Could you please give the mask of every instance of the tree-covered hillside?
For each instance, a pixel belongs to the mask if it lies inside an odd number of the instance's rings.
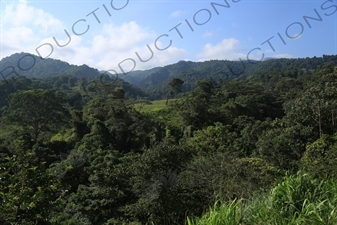
[[[100,75],[99,71],[86,65],[79,66],[71,65],[69,63],[54,59],[42,59],[39,57],[31,54],[25,53],[17,53],[7,57],[3,58],[0,62],[1,73],[0,80],[7,79],[20,75],[29,78],[41,78],[52,77],[62,75],[71,75],[77,77],[94,77]]]
[[[257,75],[264,76],[264,79],[270,79],[271,77],[275,77],[276,74],[282,76],[294,77],[298,75],[307,74],[318,69],[322,66],[330,63],[336,66],[337,60],[337,56],[332,55],[332,56],[323,55],[322,57],[291,59],[269,59],[261,62],[255,61],[240,61],[214,60],[203,62],[191,62],[181,61],[175,64],[169,65],[149,74],[143,81],[139,83],[139,87],[147,91],[149,95],[154,99],[161,99],[166,98],[167,94],[170,90],[169,81],[174,78],[178,78],[184,80],[183,91],[188,92],[195,88],[196,81],[207,79],[211,80],[215,86],[219,86],[223,83],[230,80],[253,75]]]
[[[192,84],[190,92],[183,86],[189,83],[180,76],[166,76],[167,92],[153,96],[162,97],[163,100],[153,102],[141,97],[144,92],[112,77],[106,76],[83,78],[69,74],[41,79],[21,77],[16,77],[0,82],[1,100],[0,136],[0,224],[100,225],[117,224],[156,224],[161,225],[188,224],[202,224],[219,211],[234,213],[240,224],[333,224],[336,220],[336,194],[337,142],[337,56],[326,56],[319,58],[295,59],[275,59],[253,64],[249,68],[250,73],[235,79],[216,81],[200,74],[207,70],[217,71],[221,63],[216,61],[198,64],[201,70],[195,70],[196,77],[203,77]],[[171,65],[156,72],[180,71]],[[179,68],[183,69],[195,63],[189,62],[179,62]],[[226,220],[234,217],[222,217],[220,224],[232,224]],[[204,71],[202,65],[209,65]],[[215,202],[221,202],[219,209]],[[279,217],[271,217],[277,213]]]

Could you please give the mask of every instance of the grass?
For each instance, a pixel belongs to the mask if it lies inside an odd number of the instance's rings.
[[[242,219],[243,217],[241,208],[242,204],[241,200],[237,200],[227,204],[222,204],[220,207],[216,205],[218,202],[215,203],[214,207],[210,209],[211,210],[200,219],[190,220],[192,219],[187,218],[187,221],[188,225],[211,225],[209,224],[216,225],[228,225],[241,224]]]
[[[134,105],[135,109],[141,113],[150,117],[154,120],[157,121],[165,123],[165,124],[180,128],[184,126],[184,122],[180,115],[178,111],[171,107],[175,104],[176,99],[169,99],[167,106],[166,103],[167,100],[157,100],[147,103],[137,103]]]
[[[135,105],[135,109],[142,113],[148,113],[161,111],[161,110],[169,108],[171,102],[171,105],[174,100],[175,99],[171,99],[168,101],[168,105],[166,105],[166,101],[168,100],[158,100],[147,103],[136,103]]]
[[[337,204],[337,184],[336,180],[323,179],[321,180],[314,179],[307,174],[299,173],[295,175],[289,175],[266,195],[257,197],[248,201],[239,200],[212,207],[209,212],[200,218],[188,218],[188,225],[237,225],[254,225],[258,224],[263,225],[296,225],[300,224],[321,225],[332,225],[337,224],[337,214],[336,210]]]

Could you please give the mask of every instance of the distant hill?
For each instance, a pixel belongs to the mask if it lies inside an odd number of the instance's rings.
[[[160,99],[165,97],[169,91],[170,88],[168,84],[171,78],[179,78],[184,81],[183,90],[184,92],[188,92],[194,89],[196,81],[204,79],[211,79],[214,83],[214,85],[220,86],[223,82],[238,78],[246,77],[255,75],[260,76],[270,77],[274,75],[279,74],[286,76],[297,76],[297,74],[307,71],[313,71],[327,64],[337,65],[337,55],[332,55],[330,56],[324,55],[321,57],[289,59],[283,58],[279,59],[269,58],[263,61],[251,61],[253,62],[243,61],[213,60],[202,62],[179,61],[178,63],[158,68],[152,72],[139,83],[139,87],[146,91],[153,99]]]
[[[6,76],[12,71],[9,67],[14,67],[15,71],[20,75],[24,76],[28,78],[41,78],[52,77],[62,75],[71,75],[77,77],[92,77],[100,75],[99,71],[86,65],[76,66],[63,61],[49,58],[45,59],[41,59],[40,57],[26,53],[16,53],[8,57],[3,58],[0,62],[1,71],[7,69],[3,73],[6,79],[16,75],[14,73],[9,76]],[[0,79],[4,79],[1,75]]]
[[[43,79],[48,85],[43,86],[46,88],[54,88],[58,89],[63,84],[67,84],[69,79],[70,80],[80,81],[82,79],[94,80],[93,79],[100,81],[102,73],[98,70],[85,65],[78,66],[69,64],[69,63],[59,60],[53,59],[41,59],[40,57],[26,53],[17,53],[5,58],[0,61],[0,73],[2,70],[2,74],[0,74],[0,86],[4,90],[0,90],[8,93],[12,93],[18,90],[30,89],[31,87],[27,83],[27,79]],[[125,96],[128,98],[147,97],[146,93],[138,87],[124,80],[119,77],[117,84],[120,87],[126,92]],[[15,85],[13,86],[13,82],[9,85],[4,84],[1,80],[5,80],[9,81],[15,79]],[[12,73],[14,67],[14,71],[21,77],[19,77],[14,73]],[[110,79],[114,81],[114,78]],[[17,88],[14,87],[16,84]],[[17,85],[22,83],[22,85]]]
[[[124,87],[128,86],[128,89],[133,89],[135,85],[139,87],[135,92],[140,96],[146,96],[140,93],[145,90],[152,99],[160,99],[166,96],[170,88],[168,84],[171,78],[179,78],[184,81],[183,90],[185,92],[191,91],[195,86],[196,81],[206,79],[211,79],[215,85],[221,85],[223,82],[234,79],[254,75],[259,75],[269,77],[275,74],[286,74],[292,73],[294,77],[298,73],[303,73],[303,71],[313,71],[325,64],[329,64],[337,65],[337,55],[328,56],[324,55],[321,57],[290,59],[281,59],[267,58],[262,61],[253,61],[251,62],[245,61],[213,60],[202,62],[180,61],[174,64],[161,67],[157,67],[147,70],[139,71],[132,71],[126,75],[120,74],[118,78],[123,80]],[[63,75],[69,75],[79,77],[91,78],[100,76],[102,72],[86,65],[78,66],[69,64],[69,63],[53,59],[42,59],[34,55],[35,64],[30,70],[25,70],[33,65],[34,61],[31,56],[26,56],[28,53],[17,53],[0,60],[0,71],[12,66],[21,75],[31,78],[38,78],[53,77]],[[4,76],[12,71],[8,69],[3,72]],[[18,63],[20,59],[20,68],[27,71],[20,70]],[[128,85],[128,81],[133,85]]]
[[[120,78],[126,81],[136,85],[138,86],[145,78],[153,73],[154,73],[161,69],[161,67],[156,67],[151,69],[140,71],[142,70],[133,71],[125,75],[120,75]]]

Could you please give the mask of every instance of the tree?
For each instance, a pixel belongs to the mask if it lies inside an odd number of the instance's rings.
[[[212,96],[214,89],[213,83],[209,80],[203,79],[205,80],[197,81],[196,84],[196,88],[195,90],[200,97],[203,98],[207,99],[207,100]]]
[[[50,90],[34,89],[35,90],[21,91],[17,92],[13,94],[9,97],[9,106],[4,113],[5,121],[14,124],[21,126],[25,131],[31,132],[31,135],[34,142],[36,142],[41,133],[54,130],[64,124],[68,122],[67,120],[70,116],[69,112],[65,108],[61,103],[65,101],[61,96],[57,95]]]
[[[311,143],[306,146],[306,150],[301,159],[300,164],[302,169],[307,172],[316,177],[337,177],[336,171],[337,167],[337,154],[336,150],[337,144],[337,135],[331,135],[323,134],[319,139]]]
[[[256,149],[255,153],[267,161],[272,163],[278,167],[282,169],[293,170],[297,170],[297,162],[302,156],[305,150],[306,145],[312,137],[312,127],[305,126],[299,123],[294,123],[284,120],[276,119],[270,123],[270,128],[265,130],[259,137],[256,143]]]
[[[119,150],[125,152],[138,149],[138,150],[148,143],[148,139],[147,135],[150,131],[152,126],[147,119],[134,109],[126,104],[123,100],[110,98],[106,100],[100,98],[96,98],[89,102],[83,109],[83,120],[86,121],[87,125],[91,131],[87,136],[96,135],[101,135],[103,146],[113,146],[113,149]]]
[[[184,83],[184,81],[178,78],[172,78],[169,82],[169,86],[171,87],[170,94],[172,97],[174,94],[175,93],[181,93],[182,91],[182,86]],[[168,94],[167,97],[166,106],[168,103]]]
[[[143,154],[130,154],[124,158],[124,171],[130,171],[131,177],[127,180],[131,183],[133,199],[137,202],[129,202],[125,209],[127,214],[135,218],[143,224],[161,224],[165,225],[172,224],[182,224],[185,213],[189,210],[184,202],[187,202],[188,193],[179,188],[180,173],[183,169],[184,165],[188,162],[191,157],[190,149],[182,143],[177,145],[173,137],[168,134],[166,138],[161,142],[152,146],[145,150]]]
[[[313,127],[317,127],[319,136],[320,137],[324,134],[331,134],[334,130],[334,110],[336,109],[337,103],[336,105],[337,91],[336,87],[337,81],[337,69],[334,73],[326,74],[321,77],[320,80],[303,92],[295,99],[284,104],[284,106],[288,119],[289,117],[292,121],[301,123],[305,125],[309,125]]]
[[[58,208],[58,202],[57,200],[60,194],[60,183],[56,177],[47,172],[46,166],[46,162],[40,160],[34,150],[27,148],[24,140],[16,140],[13,154],[9,154],[0,160],[0,224],[25,224],[29,225],[34,224],[50,224],[51,215],[56,206]]]
[[[233,132],[231,132],[231,125],[224,125],[219,122],[215,122],[214,126],[209,126],[203,129],[195,131],[192,138],[190,138],[187,142],[191,149],[193,149],[194,153],[198,155],[204,155],[202,156],[213,154],[217,152],[223,152],[227,151],[235,154],[234,151],[235,140],[237,139],[237,135]]]
[[[114,91],[113,90],[110,94],[111,98],[116,99],[123,99],[125,94],[125,90],[124,92],[123,88],[115,88]]]

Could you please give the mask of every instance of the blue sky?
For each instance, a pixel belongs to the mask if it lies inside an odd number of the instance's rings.
[[[38,50],[41,56],[58,59],[77,65],[85,64],[103,70],[114,70],[119,73],[123,70],[126,72],[132,69],[141,70],[174,63],[180,60],[202,61],[214,59],[236,60],[249,58],[258,60],[263,57],[290,58],[298,58],[337,54],[337,0],[302,0],[284,1],[268,0],[264,1],[246,0],[215,0],[211,1],[179,0],[156,0],[136,1],[132,0],[82,1],[77,0],[67,1],[31,1],[27,0],[13,1],[1,0],[1,40],[0,59],[17,52],[28,52],[36,55]],[[65,28],[71,39],[66,36]],[[53,38],[59,43],[62,47],[58,46]]]

